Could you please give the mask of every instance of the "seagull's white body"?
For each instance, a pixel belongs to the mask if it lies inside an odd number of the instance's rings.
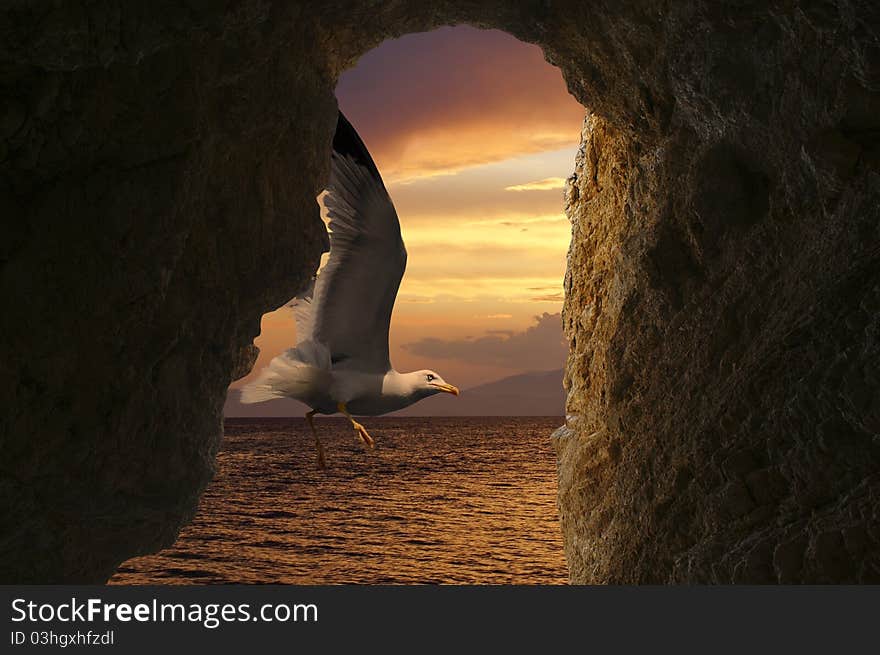
[[[246,393],[261,399],[291,397],[305,403],[318,413],[333,414],[338,412],[340,403],[344,404],[351,414],[375,416],[402,409],[438,391],[425,388],[423,372],[400,373],[392,369],[383,374],[346,369],[336,369],[308,363],[297,357],[296,348],[275,358],[253,386]]]
[[[438,392],[459,393],[432,370],[400,373],[392,368],[389,357],[388,336],[392,310],[407,259],[396,211],[365,145],[340,112],[333,148],[330,179],[324,201],[329,219],[330,253],[328,262],[307,290],[292,301],[297,327],[297,345],[271,361],[255,381],[244,388],[241,400],[246,404],[290,396],[307,404],[315,413],[377,415],[401,409]],[[361,425],[351,421],[364,439],[370,439]]]

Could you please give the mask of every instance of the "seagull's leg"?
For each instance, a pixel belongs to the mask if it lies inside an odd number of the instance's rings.
[[[374,448],[374,441],[363,425],[356,421],[348,411],[345,403],[338,403],[337,406],[340,412],[344,414],[351,422],[357,435],[367,447]]]
[[[317,467],[322,470],[327,468],[324,450],[319,438],[313,421],[313,417],[316,413],[316,409],[306,413],[305,415],[314,437],[317,457]]]

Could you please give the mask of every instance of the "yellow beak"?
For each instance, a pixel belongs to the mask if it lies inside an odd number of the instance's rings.
[[[435,383],[431,385],[444,392],[452,394],[456,396],[460,395],[460,392],[458,388],[452,385],[443,383]]]

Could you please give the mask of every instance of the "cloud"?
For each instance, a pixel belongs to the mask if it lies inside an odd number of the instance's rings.
[[[434,223],[479,218],[486,221],[506,220],[512,217],[547,217],[563,215],[563,199],[561,193],[550,191],[523,193],[505,192],[505,187],[538,177],[566,176],[573,169],[577,147],[573,144],[563,149],[516,157],[502,161],[471,167],[453,176],[439,176],[409,181],[405,184],[388,184],[390,193],[403,223],[422,222]]]
[[[397,295],[396,302],[400,303],[419,304],[432,304],[437,300],[433,297],[415,295],[409,294]]]
[[[526,225],[531,225],[539,227],[543,225],[558,228],[560,224],[568,228],[568,220],[563,214],[546,217],[525,218],[512,220],[485,220],[473,221],[465,225],[484,227],[502,226],[507,227],[516,227]]]
[[[498,313],[500,314],[490,314],[486,316],[486,318],[491,319],[509,319],[514,317],[510,314],[502,313]]]
[[[401,346],[409,353],[431,359],[445,359],[522,370],[552,370],[562,366],[566,358],[567,348],[562,332],[560,313],[535,316],[536,324],[521,332],[505,331],[491,331],[478,338],[470,338],[446,340],[434,337],[426,338]]]
[[[512,191],[516,192],[542,190],[563,189],[567,180],[560,177],[549,177],[543,179],[505,187],[505,191]]]
[[[559,70],[546,62],[540,49],[497,30],[480,30],[467,26],[456,26],[390,40],[362,57],[355,68],[342,74],[336,90],[340,106],[360,133],[388,183],[454,173],[464,168],[504,160],[519,155],[569,147],[578,143],[584,110],[568,93]]]
[[[531,300],[537,302],[562,302],[564,299],[563,294],[560,292],[555,294],[547,294],[539,296],[532,297]]]

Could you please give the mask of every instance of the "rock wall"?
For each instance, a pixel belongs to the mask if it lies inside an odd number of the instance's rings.
[[[33,1],[8,3],[0,15],[0,209],[5,230],[0,249],[0,454],[0,581],[103,581],[121,560],[171,543],[210,477],[221,431],[220,411],[228,382],[250,368],[260,315],[289,299],[313,270],[326,243],[314,199],[325,178],[336,107],[332,92],[338,73],[385,38],[457,22],[499,28],[541,46],[590,113],[567,204],[573,227],[563,322],[572,346],[566,378],[570,419],[556,439],[560,460],[560,507],[573,582],[734,582],[877,581],[880,576],[878,339],[880,306],[878,136],[880,132],[880,13],[872,1],[580,2],[284,2],[273,0],[157,4]]]
[[[567,188],[567,210],[573,225],[563,320],[571,345],[567,371],[569,421],[555,436],[560,460],[560,507],[572,580],[583,582],[643,583],[872,582],[880,581],[880,449],[878,229],[877,174],[872,164],[852,161],[852,186],[840,196],[824,199],[817,188],[838,182],[817,176],[812,198],[734,142],[699,144],[685,131],[641,153],[597,116],[587,116],[576,171]],[[813,173],[814,160],[799,158],[805,177]]]

